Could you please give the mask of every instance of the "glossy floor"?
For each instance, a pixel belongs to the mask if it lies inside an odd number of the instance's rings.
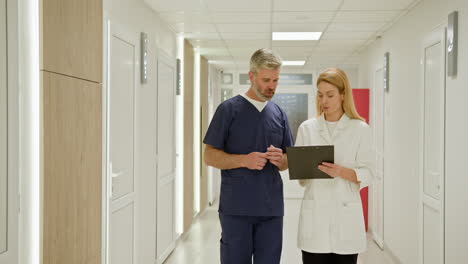
[[[198,217],[191,229],[177,244],[176,248],[163,264],[219,264],[219,242],[221,231],[217,210],[217,204],[215,204]],[[281,264],[302,263],[300,251],[296,248],[296,242],[297,226],[301,200],[286,199],[285,204],[284,233],[282,259]],[[368,248],[367,252],[359,256],[358,264],[392,264],[385,256],[378,246],[369,238]]]

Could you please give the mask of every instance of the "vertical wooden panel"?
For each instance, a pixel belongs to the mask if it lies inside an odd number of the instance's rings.
[[[42,47],[41,70],[53,72],[101,83],[102,81],[102,60],[103,54],[102,50],[103,26],[103,7],[102,0],[42,0],[42,30],[41,39]]]
[[[194,212],[194,204],[193,200],[194,196],[194,181],[193,176],[194,168],[193,159],[194,155],[193,136],[194,127],[193,116],[193,109],[194,71],[194,53],[192,45],[186,40],[184,46],[184,173],[183,171],[184,179],[183,189],[184,195],[184,222],[183,220],[184,231],[187,231],[192,223]]]
[[[43,73],[43,211],[43,264],[99,264],[101,259],[101,217],[102,131],[101,108],[101,85],[95,83],[50,73]]]
[[[208,61],[205,57],[201,57],[200,64],[200,85],[201,115],[202,115],[200,128],[201,128],[200,134],[201,136],[199,144],[201,144],[200,148],[201,152],[200,156],[201,158],[201,167],[200,177],[201,175],[200,184],[200,212],[207,208],[208,202],[208,168],[204,162],[204,149],[202,141],[205,134],[208,128],[208,109],[209,111],[208,98]]]

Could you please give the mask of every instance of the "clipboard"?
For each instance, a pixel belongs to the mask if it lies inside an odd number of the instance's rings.
[[[287,150],[289,170],[289,174],[290,180],[305,179],[332,179],[332,177],[323,172],[318,169],[318,165],[324,162],[334,163],[334,145],[325,145],[323,146],[304,146],[288,147]]]

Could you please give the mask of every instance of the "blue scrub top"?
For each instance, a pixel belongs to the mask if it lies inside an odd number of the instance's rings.
[[[229,154],[248,154],[252,152],[266,152],[270,145],[280,148],[286,153],[286,147],[294,145],[286,114],[280,107],[270,100],[260,113],[255,106],[244,98],[238,95],[220,104],[211,122],[203,142]],[[247,168],[240,168],[220,171],[222,176],[219,212],[230,215],[261,216],[284,216],[283,187],[282,180],[277,167],[268,161],[263,170],[251,170]]]

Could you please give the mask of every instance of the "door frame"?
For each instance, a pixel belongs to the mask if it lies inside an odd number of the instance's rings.
[[[20,178],[19,169],[20,151],[19,153],[20,143],[20,106],[19,102],[20,98],[18,89],[12,89],[19,86],[19,72],[18,68],[19,62],[19,4],[17,0],[6,0],[6,34],[7,40],[6,44],[7,54],[6,88],[7,92],[7,170],[7,185],[8,193],[7,210],[8,214],[7,219],[7,251],[0,255],[0,263],[18,263],[20,243],[25,245],[29,245],[30,241],[19,241],[19,223],[22,221],[19,209],[20,186],[19,185]],[[30,208],[23,208],[23,210],[30,210]]]
[[[420,127],[419,154],[419,194],[418,208],[419,236],[418,241],[419,247],[418,251],[419,259],[419,264],[424,264],[424,204],[428,204],[429,206],[438,210],[440,206],[441,215],[441,219],[440,228],[441,226],[442,260],[445,264],[445,166],[445,154],[446,138],[445,126],[446,92],[446,37],[447,23],[441,23],[428,32],[423,39],[421,47],[422,53],[420,79],[421,77],[421,86],[420,91],[421,95],[420,108]],[[442,42],[442,54],[444,63],[443,68],[443,73],[444,97],[443,102],[444,116],[443,141],[444,161],[443,160],[444,168],[442,169],[443,175],[441,178],[440,185],[441,193],[439,201],[433,198],[425,196],[424,191],[424,143],[425,125],[424,121],[425,109],[425,57],[425,49],[438,42]]]

